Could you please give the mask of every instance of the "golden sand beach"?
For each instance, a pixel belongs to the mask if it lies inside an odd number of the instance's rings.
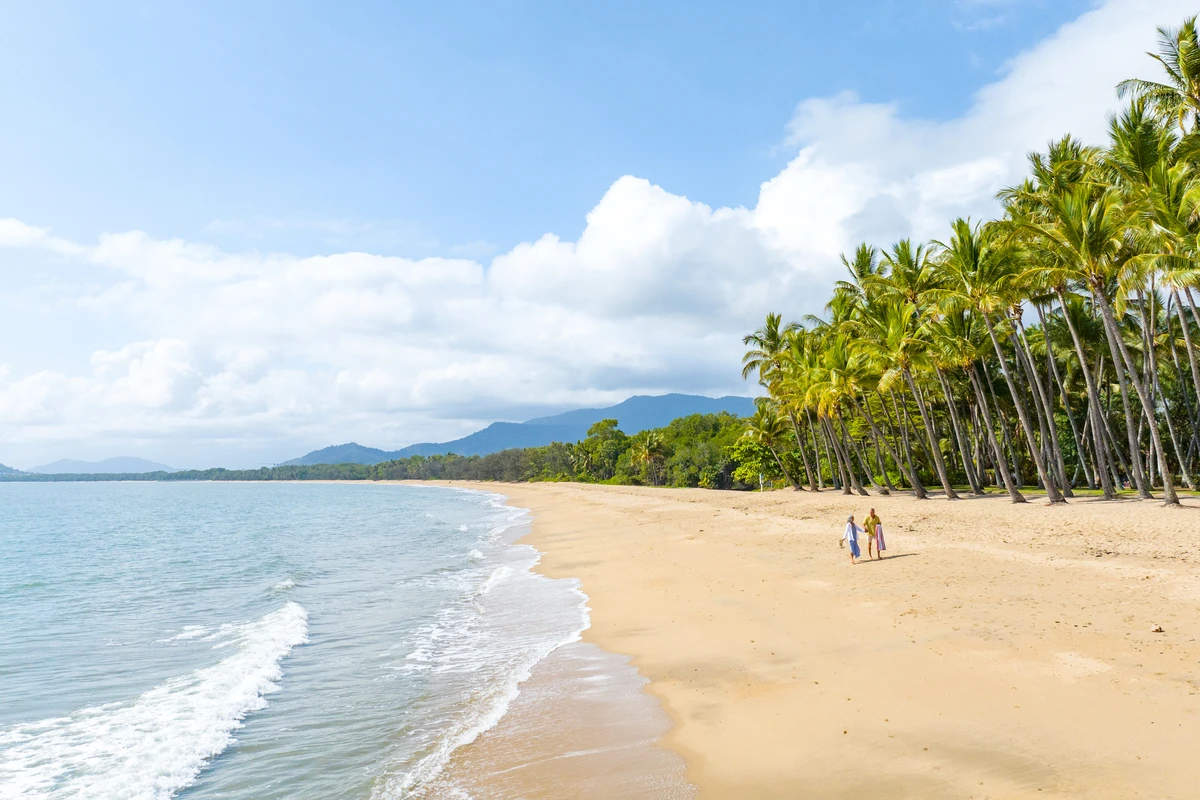
[[[591,601],[592,623],[584,640],[630,658],[675,723],[660,744],[684,756],[688,777],[703,798],[1193,798],[1199,795],[1200,575],[1197,571],[1200,508],[1167,509],[1154,502],[1082,500],[1054,508],[1039,499],[1018,507],[999,497],[955,501],[797,492],[747,493],[555,484],[469,485],[499,492],[534,513],[530,542],[545,554],[540,568],[550,576],[579,578]],[[848,512],[861,520],[873,505],[884,522],[889,547],[886,560],[852,565],[837,544]],[[584,786],[560,796],[595,796]],[[488,747],[487,734],[470,748]]]

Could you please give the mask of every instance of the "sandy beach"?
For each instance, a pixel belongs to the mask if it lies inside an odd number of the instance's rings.
[[[1018,507],[1001,497],[957,501],[782,491],[762,494],[561,484],[469,485],[500,492],[535,515],[529,542],[545,553],[541,568],[549,576],[578,578],[591,600],[592,624],[584,640],[631,659],[675,724],[660,743],[684,757],[688,776],[703,798],[849,797],[858,798],[1195,797],[1200,765],[1197,761],[1200,581],[1196,558],[1200,508],[1167,509],[1154,502],[1081,500],[1053,509],[1039,499]],[[852,566],[838,542],[848,512],[861,521],[872,505],[883,519],[889,546],[886,559]]]

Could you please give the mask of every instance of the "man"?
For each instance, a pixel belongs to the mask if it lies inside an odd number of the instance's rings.
[[[870,559],[872,555],[872,549],[874,545],[875,558],[878,560],[882,558],[882,552],[885,548],[882,536],[881,521],[877,515],[873,507],[868,516],[864,521],[864,527],[868,536],[868,558]]]

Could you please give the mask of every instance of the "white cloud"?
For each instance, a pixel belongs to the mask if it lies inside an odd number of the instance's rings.
[[[992,214],[995,192],[1023,175],[1025,153],[1067,132],[1100,142],[1107,112],[1117,107],[1113,85],[1131,74],[1151,74],[1155,24],[1176,24],[1191,8],[1182,2],[1115,0],[1080,17],[1013,61],[1003,78],[981,90],[967,114],[947,121],[905,119],[894,105],[861,103],[851,94],[801,101],[787,132],[795,157],[779,174],[764,182],[755,208],[711,208],[630,175],[617,179],[588,215],[584,231],[574,243],[549,234],[483,262],[468,257],[411,259],[360,253],[305,257],[283,253],[227,252],[205,243],[154,239],[141,232],[110,234],[87,246],[13,219],[0,220],[0,246],[52,253],[47,280],[57,264],[91,265],[104,287],[77,291],[75,306],[118,318],[142,333],[138,341],[91,355],[90,370],[46,370],[23,375],[0,369],[0,438],[35,460],[79,453],[63,448],[102,441],[111,455],[150,442],[159,458],[193,464],[227,443],[255,442],[256,454],[293,455],[296,441],[318,444],[356,438],[382,446],[466,433],[499,409],[602,403],[644,391],[739,391],[740,337],[774,309],[795,317],[821,309],[840,254],[864,239],[883,245],[903,236],[940,237],[952,216]]]

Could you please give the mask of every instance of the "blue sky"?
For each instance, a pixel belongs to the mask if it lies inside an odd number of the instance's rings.
[[[1154,25],[1175,25],[1193,10],[1185,0],[914,0],[848,3],[69,3],[5,4],[0,32],[0,153],[0,462],[27,467],[57,459],[137,455],[181,466],[258,466],[349,439],[382,447],[453,438],[492,422],[616,402],[638,392],[750,393],[738,376],[740,338],[772,310],[794,319],[821,309],[842,253],[864,240],[885,246],[899,237],[938,238],[953,216],[993,214],[995,191],[1022,178],[1025,153],[1066,132],[1100,142],[1118,79],[1153,74]]]
[[[963,113],[977,87],[994,80],[1006,61],[1090,5],[1077,1],[978,2],[917,0],[903,2],[613,3],[60,3],[10,4],[0,36],[0,70],[19,79],[0,83],[0,103],[10,111],[0,132],[3,151],[21,155],[3,166],[0,207],[32,224],[51,225],[60,234],[88,240],[105,231],[136,229],[239,247],[330,252],[349,247],[412,256],[459,251],[486,256],[550,231],[575,239],[595,201],[618,176],[632,173],[708,205],[754,205],[759,183],[787,162],[779,138],[799,99],[851,90],[867,101],[899,103],[905,114],[942,120]]]

